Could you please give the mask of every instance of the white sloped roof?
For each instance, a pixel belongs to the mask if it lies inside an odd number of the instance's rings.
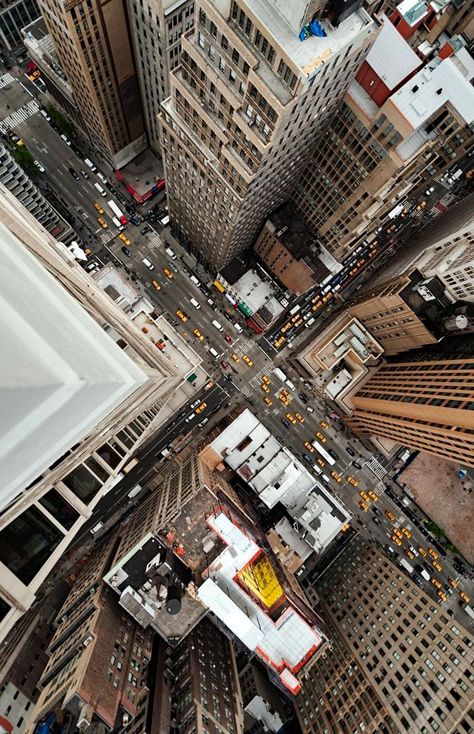
[[[417,55],[389,20],[385,18],[382,28],[366,59],[367,63],[375,72],[389,89],[392,90],[412,73],[423,64]]]

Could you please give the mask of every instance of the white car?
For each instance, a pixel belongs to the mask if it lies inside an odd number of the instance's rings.
[[[42,174],[43,173],[45,172],[45,169],[38,160],[34,160],[33,162],[34,164]]]
[[[190,407],[193,409],[197,407],[201,402],[201,400],[199,399],[193,402]]]

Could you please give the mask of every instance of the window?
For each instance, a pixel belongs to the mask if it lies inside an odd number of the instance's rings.
[[[79,465],[68,475],[63,480],[64,484],[82,501],[87,504],[97,493],[101,486],[101,482],[83,465]]]
[[[23,514],[16,518],[5,528],[0,533],[0,560],[25,584],[29,584],[61,541],[64,536],[43,514],[37,507],[30,507]]]
[[[65,528],[69,530],[75,522],[79,516],[79,513],[74,509],[70,503],[66,501],[56,489],[52,489],[39,500],[41,505],[50,512],[53,517]]]

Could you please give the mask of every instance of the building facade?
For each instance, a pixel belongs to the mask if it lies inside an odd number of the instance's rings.
[[[161,126],[169,208],[173,230],[183,243],[199,253],[215,271],[221,269],[238,253],[252,244],[268,214],[285,200],[305,162],[320,128],[344,95],[375,36],[376,24],[363,9],[354,9],[346,18],[336,12],[322,16],[328,3],[299,0],[290,4],[263,2],[201,0],[195,8],[195,33],[182,37],[181,65],[171,73],[171,96],[162,106]],[[304,25],[318,18],[322,21],[315,28],[319,35],[298,40]]]
[[[156,152],[160,150],[158,115],[160,104],[170,96],[170,73],[179,65],[181,56],[181,36],[192,29],[194,20],[194,0],[182,0],[177,2],[173,0],[127,0],[127,5],[141,95],[143,102],[143,112],[149,145]]]
[[[59,239],[71,233],[71,228],[44,197],[37,187],[11,155],[5,146],[0,144],[0,181],[37,220],[46,230]]]
[[[39,4],[45,21],[55,45],[60,64],[70,84],[85,127],[84,131],[90,139],[95,149],[115,168],[121,168],[146,148],[146,141],[137,76],[132,51],[128,20],[123,0],[113,0],[107,3],[100,0],[78,0],[74,2],[46,0],[40,0]]]
[[[313,232],[336,258],[342,259],[365,237],[375,231],[399,202],[409,195],[415,197],[467,153],[473,144],[474,92],[471,82],[474,75],[474,61],[462,36],[453,37],[448,52],[444,47],[444,35],[437,41],[433,39],[429,58],[423,62],[423,54],[415,52],[390,21],[385,19],[382,30],[350,87],[341,107],[319,135],[312,155],[293,195],[294,203]]]
[[[352,401],[354,408],[352,417],[346,419],[352,430],[363,435],[383,437],[411,448],[427,452],[462,465],[474,466],[474,418],[472,407],[474,396],[473,372],[474,368],[474,337],[470,335],[447,337],[437,345],[414,350],[388,360],[353,394]]]
[[[5,363],[1,376],[4,398],[4,419],[2,427],[2,480],[0,530],[0,581],[2,637],[34,602],[37,591],[99,501],[141,443],[162,423],[162,410],[181,380],[157,347],[75,262],[65,247],[48,234],[3,186],[1,205],[2,291],[4,298],[4,319],[15,326],[4,332],[3,347],[18,366],[13,374]]]
[[[22,46],[23,40],[22,29],[40,16],[40,11],[36,0],[0,0],[0,41],[2,46],[8,51],[13,51]]]
[[[328,653],[321,666],[311,671],[296,704],[303,731],[313,734],[347,734],[356,730],[389,734],[415,731],[419,734],[430,734],[437,731],[447,734],[462,734],[473,730],[474,722],[472,707],[474,647],[472,636],[449,617],[443,608],[427,596],[390,560],[383,556],[375,546],[357,536],[318,582],[319,608],[333,630],[333,650]]]

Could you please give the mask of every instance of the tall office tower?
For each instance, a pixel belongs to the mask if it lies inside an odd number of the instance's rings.
[[[409,194],[415,196],[426,188],[428,183],[452,166],[455,161],[465,155],[474,143],[474,89],[471,82],[474,76],[474,60],[461,35],[445,43],[443,37],[434,44],[435,55],[422,66],[422,61],[389,20],[385,20],[382,30],[350,87],[342,105],[319,135],[313,152],[293,196],[295,205],[313,232],[334,256],[341,260],[368,233],[374,232],[387,215]]]
[[[152,650],[152,632],[145,630],[125,612],[103,582],[102,577],[109,567],[114,544],[113,536],[108,542],[97,548],[84,566],[63,605],[55,622],[56,629],[48,648],[49,659],[39,683],[40,695],[29,719],[29,732],[33,731],[36,723],[55,708],[57,721],[66,721],[80,729],[94,722],[102,722],[109,731],[118,729],[135,716],[141,691],[147,682],[147,672]]]
[[[199,0],[195,8],[195,34],[182,37],[181,65],[171,73],[171,97],[163,103],[161,121],[162,146],[166,170],[168,201],[173,231],[180,239],[203,257],[214,271],[222,268],[238,253],[252,244],[268,213],[284,201],[306,161],[320,127],[341,100],[375,37],[376,24],[364,10],[351,3],[348,13],[343,2],[296,0],[286,3],[267,0]]]
[[[131,0],[127,0],[127,5],[141,95],[143,102],[143,114],[150,147],[156,151],[160,149],[158,115],[160,105],[170,94],[170,72],[179,65],[181,56],[181,36],[192,28],[194,20],[194,0]]]
[[[0,181],[38,221],[55,237],[59,239],[71,228],[44,197],[37,187],[11,155],[4,145],[0,144]]]
[[[0,511],[0,638],[32,604],[38,589],[101,498],[140,443],[163,421],[161,408],[172,395],[180,379],[158,348],[75,262],[64,246],[57,243],[4,187],[0,186],[2,327],[1,396],[0,458],[1,472]]]
[[[207,732],[211,734],[243,734],[243,712],[234,651],[229,639],[207,619],[203,619],[174,650],[167,650],[166,645],[161,642],[156,669],[155,706],[157,731],[167,732],[177,730],[186,734],[194,732]]]
[[[445,337],[439,344],[411,351],[390,359],[371,375],[352,397],[354,409],[352,417],[345,419],[355,433],[383,437],[408,447],[421,450],[465,466],[474,466],[474,415],[472,409],[474,402],[474,337],[472,332],[466,336]]]
[[[334,646],[320,666],[311,670],[295,703],[303,730],[307,734],[347,734],[356,730],[374,734],[401,734],[405,732],[456,734],[471,732],[474,727],[472,704],[474,689],[472,636],[421,590],[395,564],[380,553],[375,547],[357,536],[318,581],[319,610],[331,625]]]
[[[36,0],[0,0],[0,45],[8,51],[16,50],[23,45],[23,40],[22,29],[40,16],[40,11]]]
[[[113,167],[120,168],[146,148],[146,140],[136,72],[132,53],[128,21],[123,0],[72,0],[38,0],[47,26],[54,41],[61,66],[66,74],[85,125],[85,131],[92,143]]]

